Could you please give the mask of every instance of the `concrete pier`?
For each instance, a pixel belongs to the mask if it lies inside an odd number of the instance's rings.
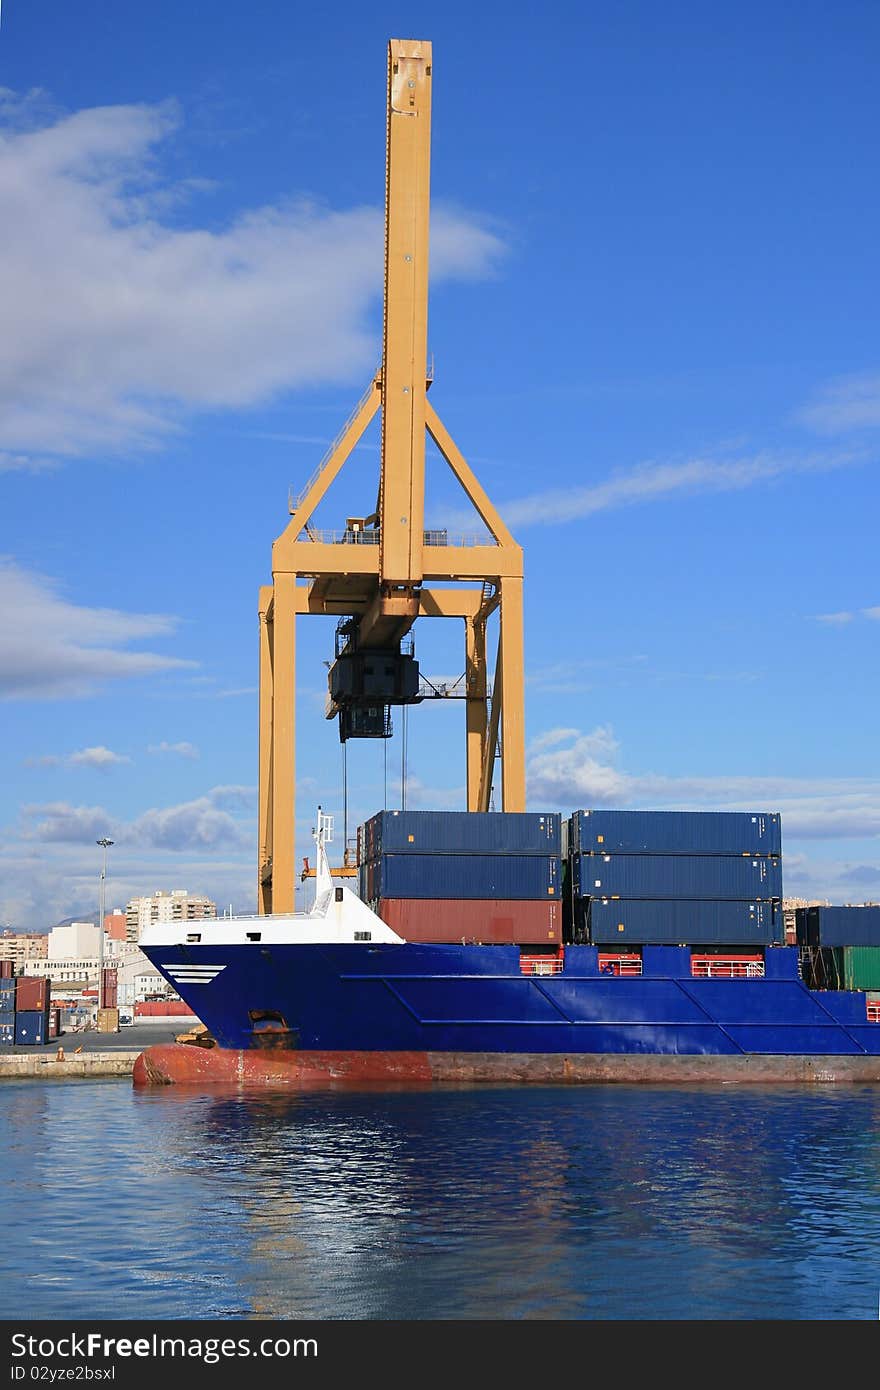
[[[33,1052],[8,1053],[0,1054],[0,1080],[32,1078],[43,1080],[63,1080],[109,1076],[131,1076],[136,1059],[140,1055],[138,1051],[93,1051],[76,1054],[65,1050],[62,1061],[58,1059],[57,1049],[46,1048],[39,1053]]]
[[[43,1046],[12,1045],[0,1048],[0,1080],[31,1078],[41,1080],[87,1079],[97,1077],[131,1077],[137,1056],[151,1045],[169,1043],[188,1028],[187,1020],[164,1017],[139,1021],[134,1027],[126,1027],[114,1034],[66,1032]],[[63,1060],[58,1060],[59,1048],[63,1054]]]

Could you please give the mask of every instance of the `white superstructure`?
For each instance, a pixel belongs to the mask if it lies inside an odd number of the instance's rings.
[[[327,858],[325,843],[332,839],[332,817],[324,815],[319,807],[314,835],[317,850],[315,903],[310,911],[301,913],[221,918],[208,921],[152,925],[143,933],[140,943],[142,947],[173,945],[229,946],[234,945],[382,943],[403,945],[406,941],[394,932],[349,889],[333,880]],[[192,968],[214,970],[212,964]]]

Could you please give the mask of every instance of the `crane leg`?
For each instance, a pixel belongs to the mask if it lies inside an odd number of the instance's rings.
[[[503,754],[503,810],[507,812],[521,812],[525,810],[526,791],[525,784],[524,673],[523,616],[523,581],[521,577],[503,577],[500,581],[501,596],[500,613],[501,638],[500,645],[500,669],[503,695],[501,709],[501,731]]]
[[[257,898],[260,915],[272,913],[272,777],[273,737],[273,648],[274,631],[273,612],[274,590],[270,585],[260,589],[259,742],[259,786],[258,790],[259,838]]]
[[[275,576],[273,684],[272,834],[272,909],[274,913],[292,913],[295,907],[295,673],[296,577],[292,574],[280,573]]]
[[[465,649],[467,792],[467,810],[479,811],[482,768],[488,728],[486,648],[486,619],[465,617]]]

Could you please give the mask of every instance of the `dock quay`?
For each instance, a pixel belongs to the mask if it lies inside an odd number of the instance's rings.
[[[78,1055],[67,1049],[60,1049],[46,1048],[38,1052],[0,1053],[0,1080],[34,1078],[42,1080],[63,1080],[115,1076],[131,1076],[135,1061],[141,1052],[126,1050],[83,1052]]]
[[[181,1031],[186,1031],[186,1022],[178,1018],[158,1018],[133,1027],[127,1027],[116,1034],[86,1033],[65,1033],[47,1045],[37,1047],[13,1046],[0,1048],[0,1085],[5,1080],[31,1079],[56,1081],[90,1079],[102,1077],[131,1077],[136,1059],[147,1048],[153,1045],[172,1043]]]

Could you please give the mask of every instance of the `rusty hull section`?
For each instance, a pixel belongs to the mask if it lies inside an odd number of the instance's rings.
[[[135,1060],[132,1083],[137,1087],[172,1086],[301,1089],[406,1085],[420,1087],[449,1084],[536,1084],[655,1083],[665,1085],[735,1083],[753,1084],[880,1083],[880,1057],[822,1056],[676,1056],[668,1055],[382,1052],[248,1051],[169,1044],[149,1047]]]

